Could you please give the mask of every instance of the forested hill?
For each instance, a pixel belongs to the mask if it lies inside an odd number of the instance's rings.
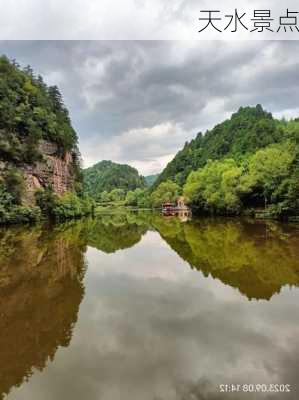
[[[250,154],[261,148],[273,143],[279,142],[282,137],[282,129],[279,122],[273,118],[271,113],[265,111],[260,104],[255,107],[242,107],[227,120],[217,125],[211,130],[207,131],[204,135],[200,133],[190,142],[185,144],[184,148],[176,154],[174,158],[166,167],[155,182],[152,188],[156,188],[160,183],[170,179],[182,186],[185,182],[188,175],[192,170],[196,170],[205,165],[208,160],[222,159],[227,156],[240,160],[246,154]]]
[[[83,198],[81,177],[80,156],[77,144],[77,135],[72,126],[68,111],[65,105],[61,94],[57,86],[47,86],[41,76],[36,75],[30,66],[23,68],[14,61],[10,61],[6,56],[0,56],[0,224],[30,222],[40,219],[41,215],[54,217],[59,219],[78,216],[86,212],[89,207],[90,203]]]
[[[126,164],[120,164],[104,160],[83,171],[85,191],[94,198],[98,200],[103,192],[110,192],[116,189],[126,192],[133,190],[137,188],[142,188],[146,186],[146,183],[144,177],[140,175],[136,169]]]
[[[48,87],[41,76],[36,76],[30,66],[23,69],[15,62],[11,62],[4,56],[0,56],[0,158],[6,160],[21,164],[24,163],[32,163],[41,158],[38,148],[38,143],[42,140],[46,140],[56,144],[61,154],[67,151],[72,151],[76,146],[77,140],[77,136],[71,124],[68,111],[63,102],[62,96],[57,86],[52,86]]]
[[[145,176],[145,180],[147,185],[150,186],[152,186],[158,178],[159,174],[155,174],[151,175]]]

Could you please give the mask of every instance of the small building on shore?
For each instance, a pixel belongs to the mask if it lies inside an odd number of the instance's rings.
[[[184,196],[180,196],[177,200],[177,209],[182,210],[189,210],[189,208],[186,204],[185,202],[186,202],[185,198]]]
[[[176,204],[171,202],[166,202],[162,204],[162,211],[172,211],[176,209]]]
[[[190,208],[186,205],[184,196],[180,196],[177,200],[176,204],[171,202],[166,202],[162,204],[162,211],[163,215],[171,216],[180,215],[178,216],[183,216],[184,218],[190,216],[191,212]]]

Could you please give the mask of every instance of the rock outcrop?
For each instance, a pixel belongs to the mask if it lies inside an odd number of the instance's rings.
[[[50,186],[57,195],[62,195],[69,191],[72,191],[74,187],[74,158],[72,153],[67,152],[62,156],[58,156],[58,149],[56,144],[45,141],[42,141],[39,146],[39,151],[43,156],[43,160],[38,162],[34,165],[26,166],[22,169],[24,175],[26,190],[25,200],[31,202],[36,190]]]
[[[62,195],[70,191],[74,190],[74,182],[75,154],[71,152],[65,152],[65,155],[60,156],[57,144],[48,141],[42,140],[38,147],[39,151],[43,158],[33,164],[25,164],[17,167],[22,172],[24,179],[24,188],[23,203],[26,204],[31,205],[35,203],[35,192],[40,189],[44,189],[50,186],[57,195]],[[15,167],[9,162],[1,161],[0,168],[0,174],[5,172],[8,168]]]
[[[78,137],[73,127],[68,109],[64,103],[63,96],[57,86],[49,86],[44,82],[42,77],[37,75],[30,66],[24,69],[17,62],[9,60],[4,54],[0,59],[0,80],[1,84],[0,107],[0,192],[2,212],[0,223],[17,222],[23,212],[30,214],[29,207],[20,209],[21,204],[25,206],[35,205],[36,190],[50,187],[58,196],[75,190],[75,182],[79,177],[79,152],[77,146]]]

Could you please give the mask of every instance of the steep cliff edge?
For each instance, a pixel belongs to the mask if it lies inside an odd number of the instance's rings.
[[[58,153],[58,148],[57,144],[42,140],[38,145],[38,149],[41,155],[41,159],[31,164],[16,164],[10,161],[0,160],[0,178],[4,180],[7,171],[17,168],[24,180],[24,187],[23,187],[21,200],[22,204],[31,205],[36,204],[36,200],[35,195],[38,190],[43,190],[50,187],[56,195],[61,196],[67,193],[75,190],[75,180],[76,182],[75,172],[77,165],[77,153],[68,151],[62,157]]]
[[[41,76],[36,76],[30,67],[22,68],[14,61],[10,61],[3,55],[0,59],[0,223],[22,222],[34,219],[42,212],[48,216],[71,217],[78,216],[87,210],[88,203],[82,197],[80,155],[77,144],[77,135],[72,126],[68,111],[59,90],[56,86],[47,86]]]

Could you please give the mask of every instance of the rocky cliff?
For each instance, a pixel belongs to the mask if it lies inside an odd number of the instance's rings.
[[[70,191],[74,191],[74,178],[75,156],[73,152],[66,152],[63,156],[59,156],[57,144],[45,141],[42,141],[39,145],[39,150],[43,157],[42,161],[39,161],[32,165],[25,165],[22,169],[25,181],[25,192],[24,201],[32,201],[34,198],[34,194],[36,190],[48,187],[52,187],[53,191],[58,195],[62,195]]]
[[[74,173],[76,166],[76,160],[77,156],[75,151],[67,151],[64,155],[59,155],[58,144],[49,141],[41,140],[38,146],[38,150],[41,156],[40,160],[30,164],[23,163],[17,166],[18,169],[23,176],[24,180],[23,203],[30,205],[35,203],[35,194],[37,190],[51,187],[56,195],[61,195],[74,190],[74,186],[75,180]],[[0,175],[4,176],[7,170],[16,167],[16,165],[10,161],[0,160]]]
[[[80,175],[79,154],[77,146],[77,135],[72,125],[68,110],[64,103],[62,95],[56,86],[47,86],[41,76],[36,76],[30,67],[21,68],[15,61],[11,61],[4,56],[0,56],[0,215],[2,206],[4,216],[11,211],[11,205],[35,205],[35,192],[39,189],[52,188],[55,194],[62,195],[75,189],[75,183]]]

